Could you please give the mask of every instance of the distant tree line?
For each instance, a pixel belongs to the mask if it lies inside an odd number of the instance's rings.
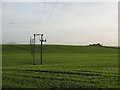
[[[99,43],[98,43],[96,44],[89,44],[89,46],[98,46],[102,47],[104,45]]]

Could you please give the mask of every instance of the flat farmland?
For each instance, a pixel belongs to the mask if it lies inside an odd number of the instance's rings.
[[[35,59],[36,65],[33,65],[33,59],[31,55],[31,49],[30,45],[2,45],[2,80],[3,88],[118,88],[118,51],[117,47],[108,47],[82,46],[62,45],[43,45],[43,65],[40,65],[40,46],[36,44],[36,52]]]

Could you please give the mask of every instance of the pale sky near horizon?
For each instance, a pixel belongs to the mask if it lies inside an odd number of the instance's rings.
[[[2,4],[2,12],[3,18],[2,16],[3,23],[2,21],[3,26],[2,29],[3,43],[15,42],[18,43],[29,43],[29,39],[31,35],[32,37],[34,33],[44,33],[44,36],[47,40],[46,44],[47,43],[51,43],[56,44],[54,43],[63,44],[71,44],[84,45],[92,43],[101,43],[104,45],[112,45],[117,46],[118,44],[118,7],[116,2],[40,2],[12,2],[6,2]]]

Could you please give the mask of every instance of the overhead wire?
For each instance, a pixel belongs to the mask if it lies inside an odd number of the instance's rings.
[[[45,10],[44,11],[46,4],[46,2],[43,2],[43,6],[42,6],[40,18],[38,24],[39,25],[35,28],[39,30],[40,29],[42,24],[42,20]]]
[[[56,7],[56,2],[54,2],[54,4],[50,13],[42,29],[42,33],[44,31],[48,24],[48,23],[50,20],[54,11]]]
[[[56,16],[53,23],[49,26],[51,27],[49,27],[45,30],[43,31],[48,31],[49,30],[50,31],[51,30],[53,26],[56,22],[61,13],[64,9],[67,3],[68,2],[64,2],[64,3],[60,10]]]
[[[54,2],[54,4],[50,13],[46,21],[43,25],[43,28],[42,26],[42,22],[43,24],[42,20],[45,10],[46,2],[44,2],[42,9],[39,23],[38,28],[39,29],[40,29],[42,33],[44,31],[45,32],[49,30],[50,31],[57,20],[60,15],[60,14],[64,9],[66,5],[67,2],[64,2],[63,6],[61,8],[58,13],[55,17],[54,21],[48,26],[48,23],[52,17],[52,15],[56,7],[57,2]],[[39,25],[40,25],[40,26],[39,27]]]

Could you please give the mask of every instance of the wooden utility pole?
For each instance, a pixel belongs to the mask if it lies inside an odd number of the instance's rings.
[[[41,61],[40,59],[40,64],[44,64],[42,62],[42,48],[43,42],[46,42],[46,39],[43,39],[43,34],[39,34],[41,35],[40,43],[41,41],[41,46],[40,53],[41,51],[40,55]]]
[[[39,42],[40,41],[41,42],[40,55],[40,64],[44,64],[42,62],[42,48],[43,42],[46,42],[46,39],[43,39],[43,33],[39,34],[34,34],[33,41],[34,45],[33,50],[33,65],[37,64],[35,62],[35,50],[36,52],[35,47],[35,40],[36,36],[40,36]],[[30,44],[32,44],[31,41],[31,37],[30,40]],[[32,51],[31,50],[31,52],[32,52]]]
[[[37,34],[34,34],[34,54],[33,59],[34,57],[33,61],[33,65],[35,65],[35,35]]]

